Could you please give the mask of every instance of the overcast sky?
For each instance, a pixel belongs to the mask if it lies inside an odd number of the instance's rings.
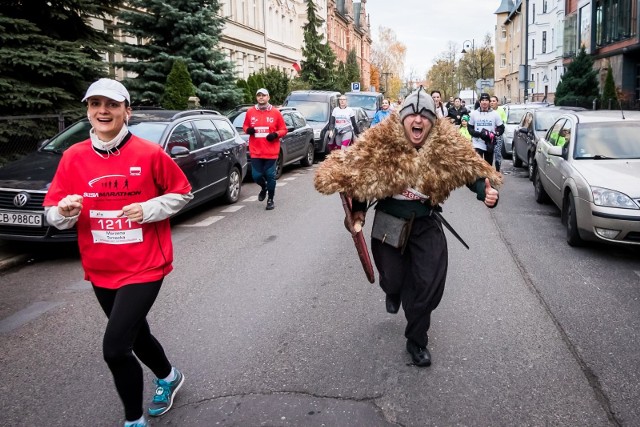
[[[369,15],[373,42],[377,42],[379,26],[390,28],[395,32],[397,39],[407,47],[405,62],[405,78],[412,70],[422,78],[437,56],[448,49],[449,41],[457,43],[460,52],[464,41],[475,39],[475,47],[481,45],[488,31],[494,39],[495,35],[496,16],[494,13],[501,4],[501,0],[367,0],[366,10]]]

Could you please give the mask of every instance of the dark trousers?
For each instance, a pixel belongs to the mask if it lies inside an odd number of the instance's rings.
[[[490,164],[488,165],[493,165],[494,153],[494,151],[482,150],[478,148],[475,148],[476,153],[488,163]]]
[[[142,405],[143,393],[143,372],[136,356],[159,378],[166,378],[171,372],[172,367],[165,354],[161,345],[151,334],[146,318],[160,290],[163,279],[155,282],[128,285],[115,290],[92,286],[99,303],[107,316],[108,321],[103,340],[103,356],[113,376],[117,391],[124,405],[126,420],[131,421],[139,419],[143,413]]]
[[[262,190],[266,189],[268,193],[268,199],[273,199],[275,194],[276,182],[276,159],[256,159],[252,158],[251,161],[252,175],[254,182],[261,186]]]
[[[423,217],[414,220],[408,243],[403,254],[397,249],[376,239],[372,239],[371,246],[373,257],[380,276],[380,286],[387,295],[400,295],[407,322],[405,337],[424,347],[428,342],[428,334],[431,312],[439,305],[444,291],[448,264],[448,252],[446,239],[440,223],[432,217]]]

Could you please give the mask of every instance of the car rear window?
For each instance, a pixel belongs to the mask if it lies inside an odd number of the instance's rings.
[[[510,109],[508,113],[507,122],[507,124],[519,124],[526,111],[526,109]]]
[[[577,129],[577,135],[574,153],[574,158],[579,159],[640,159],[640,140],[637,136],[640,132],[640,122],[611,122],[609,123],[584,123],[579,125]]]
[[[535,117],[535,131],[547,131],[553,124],[565,111],[537,111]]]

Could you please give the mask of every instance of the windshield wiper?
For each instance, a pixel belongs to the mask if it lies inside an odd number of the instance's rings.
[[[593,158],[595,160],[606,159],[610,159],[610,157],[603,155],[594,155]]]

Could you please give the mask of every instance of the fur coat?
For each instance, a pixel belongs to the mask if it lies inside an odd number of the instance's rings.
[[[321,163],[316,172],[314,184],[317,191],[327,195],[338,192],[343,192],[356,199],[362,201],[381,199],[402,193],[406,188],[413,188],[421,193],[429,196],[433,205],[439,204],[445,201],[453,190],[467,184],[473,184],[480,178],[489,178],[493,187],[499,186],[502,182],[502,176],[475,152],[471,144],[460,135],[458,129],[446,119],[437,119],[424,145],[418,150],[406,139],[403,126],[397,113],[393,113],[381,123],[360,135],[356,143],[346,150],[334,151]]]

